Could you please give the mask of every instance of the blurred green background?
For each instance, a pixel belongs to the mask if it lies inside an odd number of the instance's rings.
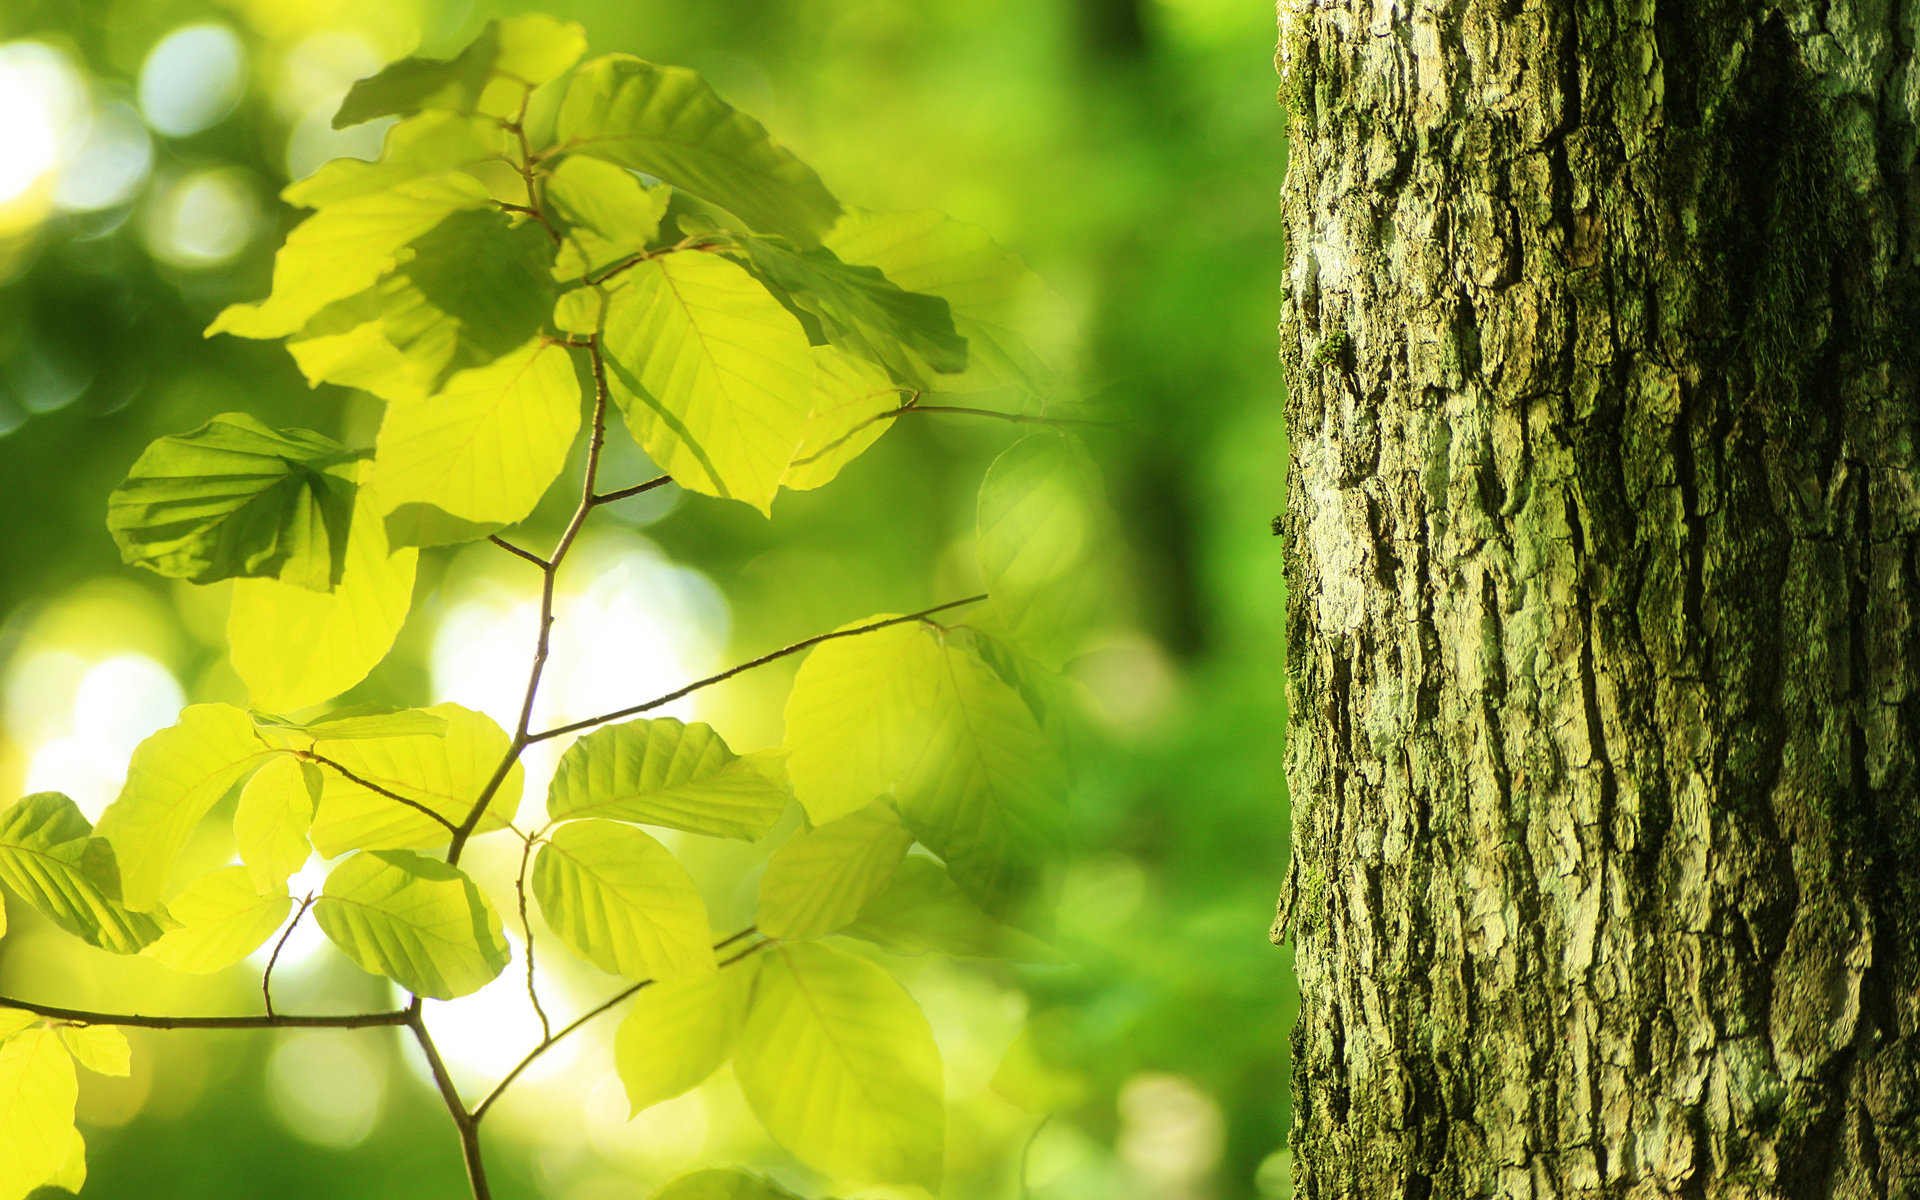
[[[1271,8],[1251,0],[566,0],[533,6],[450,0],[7,0],[0,21],[0,532],[0,793],[63,789],[96,816],[117,790],[128,752],[188,700],[245,700],[225,659],[223,590],[180,586],[121,567],[103,524],[105,497],[147,441],[232,409],[370,444],[378,403],[335,388],[308,391],[279,345],[200,336],[221,306],[265,294],[274,247],[298,217],[275,193],[332,155],[377,152],[380,127],[333,133],[327,121],[349,82],[406,53],[451,54],[492,17],[533,7],[583,22],[592,47],[692,66],[816,167],[844,201],[878,209],[937,208],[985,228],[1036,266],[1081,319],[1087,391],[1118,427],[1092,436],[1128,534],[1130,619],[1078,664],[1114,750],[1077,797],[1077,848],[1061,922],[1062,963],[1037,968],[914,962],[904,972],[941,1038],[953,1101],[947,1197],[1226,1199],[1286,1196],[1286,1032],[1294,1015],[1289,957],[1264,938],[1285,861],[1281,565],[1267,524],[1283,502],[1284,439],[1275,346],[1284,136],[1271,67]],[[743,507],[659,492],[624,503],[584,547],[564,605],[551,712],[583,714],[650,695],[702,671],[858,617],[937,603],[964,582],[974,487],[1014,426],[906,421],[827,490],[784,497],[769,523]],[[463,1197],[455,1138],[417,1063],[390,1032],[139,1035],[131,1079],[84,1081],[80,1107],[96,1197]],[[499,1195],[583,1200],[635,1196],[693,1164],[744,1161],[814,1195],[823,1187],[764,1138],[726,1078],[630,1121],[608,1054],[611,1019],[530,1077],[487,1130]],[[484,546],[423,557],[415,615],[392,658],[348,698],[500,708],[523,672],[532,572]],[[193,980],[58,939],[18,902],[0,952],[0,991],[50,1002],[174,1011],[240,1011],[257,1002],[257,968]],[[469,1089],[482,1086],[526,1044],[529,1017],[510,971],[502,987],[433,1012],[434,1027]],[[321,1011],[384,1003],[384,986],[301,934],[277,978],[282,1006]],[[777,743],[788,665],[718,689],[689,709],[745,749]],[[1026,1021],[1048,1056],[1060,1110],[1042,1127],[986,1084]],[[555,1008],[578,1013],[614,986],[541,960]],[[751,896],[710,896],[718,929],[744,923]],[[629,444],[602,479],[636,481],[648,466]],[[475,871],[509,887],[513,862],[475,856]],[[212,867],[232,853],[212,835],[192,849]],[[538,545],[565,512],[542,510],[527,536]],[[687,846],[716,875],[743,863]]]

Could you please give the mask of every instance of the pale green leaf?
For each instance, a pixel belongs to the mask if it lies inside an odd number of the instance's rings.
[[[831,481],[847,463],[870,447],[892,425],[885,415],[897,411],[904,398],[881,367],[831,346],[813,346],[815,369],[809,416],[794,457],[781,482],[794,491],[817,488]]]
[[[532,882],[543,916],[555,933],[576,953],[606,971],[633,979],[679,979],[714,970],[711,930],[705,905],[684,869],[663,844],[637,828],[608,821],[572,821],[557,828],[535,858]]]
[[[165,436],[150,444],[109,498],[107,522],[125,562],[200,584],[231,578],[274,578],[311,589],[327,591],[341,575],[352,510],[357,453],[306,429],[273,430],[245,413],[227,413],[186,434]]]
[[[94,836],[88,822],[73,801],[55,792],[31,794],[0,813],[0,881],[62,928],[93,945],[115,953],[130,954],[162,935],[159,921],[145,913],[128,911],[117,899],[118,873],[112,867],[112,847]]]
[[[249,780],[238,801],[234,821],[236,844],[253,889],[263,895],[284,888],[287,879],[304,865],[311,851],[307,835],[324,783],[319,766],[288,756],[268,761]]]
[[[143,912],[158,908],[173,860],[208,811],[236,784],[280,751],[260,739],[246,711],[225,704],[198,704],[183,710],[177,723],[150,736],[134,751],[120,796],[104,812],[96,832],[112,844],[117,857],[123,899],[127,907]]]
[[[877,892],[884,888],[913,841],[887,801],[877,801],[858,812],[796,834],[772,856],[761,881],[757,925],[761,932],[783,940],[826,935],[852,922]]]
[[[70,1131],[70,1141],[68,1153],[65,1163],[50,1179],[47,1185],[77,1194],[82,1191],[87,1177],[86,1150],[83,1136],[77,1127]]]
[[[1002,453],[988,469],[978,500],[978,556],[991,607],[1009,636],[1043,664],[1056,666],[1075,655],[1115,590],[1110,547],[1117,523],[1107,506],[1100,471],[1076,439],[1045,431],[1024,438]]]
[[[354,776],[422,804],[456,824],[467,818],[473,802],[507,753],[510,738],[490,717],[449,702],[424,710],[447,721],[443,734],[315,742],[315,752],[353,772]],[[425,814],[370,789],[322,763],[323,794],[309,835],[322,856],[332,858],[350,849],[422,849],[446,844],[451,838],[448,829]],[[508,772],[477,829],[481,834],[504,828],[518,807],[525,771],[517,761]]]
[[[884,889],[867,902],[856,920],[838,932],[867,941],[895,954],[912,955],[937,952],[956,957],[1007,958],[1028,962],[1051,962],[1059,957],[1038,940],[995,921],[962,893],[945,868],[931,858],[913,855],[901,862]]]
[[[661,718],[635,721],[596,730],[569,746],[554,774],[548,798],[548,815],[555,821],[589,817],[629,821],[751,841],[764,836],[784,813],[788,798],[782,762],[778,754],[735,755],[710,726]]]
[[[118,1027],[104,1025],[60,1025],[57,1031],[64,1045],[77,1063],[89,1070],[105,1076],[124,1077],[130,1074],[131,1050],[125,1035]]]
[[[397,709],[371,704],[358,704],[341,708],[304,722],[258,713],[253,714],[257,726],[283,733],[300,734],[316,740],[352,740],[412,736],[445,737],[449,724],[445,718],[420,709]]]
[[[283,882],[266,896],[256,891],[246,866],[230,866],[196,879],[168,903],[168,914],[178,925],[141,952],[178,972],[211,973],[236,963],[261,946],[285,920],[292,905]]]
[[[427,112],[399,122],[387,131],[379,158],[371,162],[349,157],[331,159],[306,178],[291,184],[280,193],[285,202],[301,207],[319,209],[380,192],[412,181],[472,167],[504,154],[506,136],[496,120],[445,112]]]
[[[355,854],[330,873],[323,896],[314,906],[314,914],[324,933],[364,970],[391,978],[416,995],[445,1000],[475,992],[500,974],[511,957],[499,916],[472,881],[455,867],[404,850]]]
[[[1020,258],[994,243],[984,231],[935,212],[879,213],[850,208],[824,242],[844,262],[876,267],[900,289],[942,297],[949,305],[955,331],[967,341],[967,370],[956,375],[939,375],[929,368],[921,374],[924,385],[940,391],[966,392],[1014,385],[1044,396],[1053,391],[1067,363],[1071,321],[1062,302]]]
[[[34,1024],[42,1019],[35,1013],[21,1009],[0,1007],[0,1041]]]
[[[514,116],[530,90],[564,73],[586,50],[583,28],[539,13],[490,21],[479,37],[452,60],[405,58],[354,84],[332,121],[336,130],[382,116],[434,109],[477,111],[498,117]]]
[[[651,1200],[801,1200],[798,1196],[769,1179],[732,1168],[714,1168],[696,1171],[674,1179],[653,1195]]]
[[[678,67],[664,67],[625,55],[608,55],[585,64],[577,71],[560,112],[557,129],[561,150],[586,154],[646,173],[732,213],[754,230],[787,235],[806,245],[816,244],[840,214],[840,206],[810,167],[773,141],[759,122],[729,106],[693,71]]]
[[[615,1065],[626,1091],[633,1114],[699,1086],[715,1072],[732,1053],[744,1018],[758,964],[751,959],[727,968],[682,979],[654,983],[641,991],[615,1033]]]
[[[278,338],[294,334],[330,304],[365,291],[398,265],[403,249],[457,211],[492,208],[492,198],[486,187],[472,176],[456,171],[414,178],[387,188],[330,204],[292,230],[276,256],[271,296],[259,304],[235,304],[224,310],[207,330],[208,336],[222,332],[253,338]]]
[[[42,1028],[19,1033],[0,1043],[0,1200],[17,1200],[49,1181],[64,1168],[70,1155],[77,1083],[73,1062],[54,1031]]]
[[[811,651],[796,676],[785,710],[788,775],[795,795],[815,825],[823,825],[863,809],[877,798],[889,795],[914,749],[914,724],[900,721],[900,714],[914,715],[916,700],[900,664],[919,647],[923,627],[910,622],[824,643]],[[840,627],[842,631],[876,623],[898,614],[881,614]]]
[[[288,711],[323,702],[360,682],[387,654],[411,607],[417,552],[410,548],[390,551],[375,493],[364,484],[371,473],[371,464],[359,463],[361,485],[356,491],[342,574],[331,592],[317,592],[273,579],[236,580],[227,625],[233,667],[247,685],[254,708],[274,712]]]
[[[805,333],[794,317],[743,268],[715,255],[686,251],[648,259],[618,276],[606,297],[602,342],[609,385],[633,434],[654,461],[684,487],[710,495],[741,499],[766,512],[800,443],[811,406],[813,361]]]
[[[829,1175],[862,1182],[917,1184],[937,1193],[942,1173],[945,1119],[941,1059],[924,1014],[899,984],[880,967],[817,942],[779,946],[768,952],[735,1053],[735,1075],[748,1102],[771,1135],[805,1163]]]
[[[672,193],[667,186],[645,187],[632,172],[613,163],[581,155],[564,158],[548,177],[544,192],[549,215],[561,222],[566,238],[552,270],[556,279],[569,280],[586,277],[645,249],[657,236]]]
[[[498,527],[524,520],[562,469],[580,423],[581,402],[570,351],[557,343],[537,338],[485,366],[455,374],[438,394],[426,398],[390,401],[379,434],[376,453],[377,489],[391,532],[408,535],[422,543],[418,509],[431,508],[465,522]]]

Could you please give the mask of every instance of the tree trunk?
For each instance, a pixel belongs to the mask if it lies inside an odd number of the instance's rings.
[[[1280,924],[1292,921],[1302,1006],[1293,1036],[1295,1193],[1304,1200],[1503,1197],[1920,1198],[1920,384],[1919,0],[1709,0],[1693,5],[1631,0],[1282,0],[1280,57],[1293,143],[1284,199],[1290,244],[1283,336],[1292,442],[1287,535],[1295,857]]]

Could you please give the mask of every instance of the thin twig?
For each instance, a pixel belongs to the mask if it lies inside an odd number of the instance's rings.
[[[457,833],[460,827],[440,813],[421,802],[414,800],[364,778],[337,761],[312,751],[304,750],[289,751],[297,758],[317,763],[335,771],[350,781],[377,794],[420,812],[452,832]]]
[[[526,742],[532,744],[658,708],[697,691],[724,681],[751,669],[765,665],[827,641],[860,635],[903,623],[922,620],[942,611],[984,601],[989,597],[985,593],[938,605],[910,614],[816,636],[792,644],[645,702],[595,717],[552,728],[527,737]]]
[[[534,837],[524,835],[523,853],[515,885],[517,896],[519,917],[522,924],[526,965],[527,992],[542,1028],[543,1041],[550,1041],[552,1036],[550,1021],[538,996],[535,979],[535,953],[527,902],[526,879],[530,857],[536,841]]]
[[[416,997],[407,1014],[406,1026],[413,1032],[427,1060],[434,1082],[459,1133],[473,1200],[491,1200],[478,1133],[477,1120],[469,1114],[425,1024],[421,1001]]]
[[[271,979],[281,953],[286,943],[315,900],[314,894],[309,890],[299,908],[274,946],[262,977],[262,991],[266,1013],[270,1016],[275,1015],[271,991]]]
[[[582,282],[589,286],[595,286],[646,261],[683,251],[706,252],[718,252],[725,248],[721,243],[701,242],[701,235],[692,235],[670,246],[660,247],[633,255],[610,266],[597,274],[584,277]]]
[[[544,1039],[504,1076],[472,1111],[472,1119],[476,1125],[512,1083],[536,1060],[550,1048],[594,1019],[657,981],[648,979],[630,985]],[[776,944],[773,938],[754,945],[720,962],[719,968],[730,966],[768,946]],[[715,944],[714,950],[718,951],[756,933],[758,927],[751,926]]]
[[[0,996],[0,1007],[24,1010],[45,1018],[82,1024],[161,1029],[364,1028],[406,1025],[410,1018],[407,1010],[332,1016],[317,1016],[273,1014],[222,1016],[154,1016],[75,1009]]]
[[[1099,421],[1049,417],[954,405],[927,405],[918,403],[919,392],[909,391],[909,400],[896,408],[872,415],[814,453],[794,460],[793,465],[806,465],[825,456],[873,424],[912,413],[928,413],[979,416],[1020,424],[1034,424],[1058,427],[1082,427],[1112,429],[1112,425]]]
[[[545,570],[548,565],[547,560],[531,552],[513,544],[496,535],[489,535],[488,540],[503,549]]]
[[[536,159],[524,129],[525,116],[533,89],[530,85],[512,122],[503,122],[502,127],[516,136],[521,152],[521,161],[515,165],[523,180],[527,196],[527,205],[523,207],[500,203],[503,210],[523,212],[544,226],[557,246],[563,242],[563,237],[542,209],[539,200],[533,166]]]
[[[629,487],[595,495],[591,499],[592,504],[599,505],[610,503],[659,488],[673,482],[672,476],[663,474],[639,484]]]

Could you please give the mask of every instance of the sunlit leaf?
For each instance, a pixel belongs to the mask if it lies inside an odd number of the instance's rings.
[[[569,349],[537,338],[488,365],[454,375],[439,394],[415,400],[395,400],[388,405],[376,449],[377,491],[388,516],[388,530],[420,544],[433,544],[431,521],[423,530],[420,509],[430,509],[479,526],[501,527],[525,519],[560,471],[579,428],[581,402]]]
[[[229,578],[272,578],[314,590],[327,590],[341,577],[359,454],[308,430],[273,430],[245,413],[227,413],[187,434],[164,436],[148,446],[109,498],[107,523],[126,563],[202,584]]]
[[[242,792],[235,812],[234,829],[237,848],[254,891],[262,895],[284,888],[287,879],[304,865],[311,851],[307,836],[315,807],[323,791],[323,778],[319,766],[287,756],[269,761],[252,776]]]
[[[731,1055],[743,1021],[759,964],[752,959],[720,970],[650,985],[639,993],[615,1037],[615,1064],[635,1115],[648,1107],[680,1095],[705,1082]]]
[[[651,1200],[801,1200],[796,1194],[763,1177],[731,1168],[715,1168],[696,1171],[672,1180],[652,1196]]]
[[[65,1163],[49,1180],[47,1185],[77,1194],[81,1192],[87,1179],[86,1151],[84,1139],[77,1127],[70,1131],[69,1149]]]
[[[807,339],[797,320],[744,269],[715,255],[686,251],[648,259],[618,276],[607,293],[600,325],[609,386],[634,436],[657,464],[684,487],[711,495],[741,499],[766,512],[799,445],[811,406],[813,362]],[[575,332],[584,332],[578,311],[593,291],[569,294],[583,299],[559,319]]]
[[[572,821],[557,828],[535,857],[532,884],[546,922],[573,951],[608,972],[634,979],[678,979],[713,971],[712,933],[704,903],[684,869],[663,844],[637,828],[609,821]]]
[[[0,1041],[42,1020],[37,1014],[23,1009],[0,1007]]]
[[[93,837],[88,821],[70,799],[55,792],[31,794],[0,813],[0,881],[62,928],[93,945],[117,953],[132,954],[161,935],[161,924],[144,912],[129,912],[112,893],[118,879],[97,879],[102,862],[111,862],[111,846]]]
[[[811,938],[830,933],[852,922],[877,892],[884,888],[913,841],[888,802],[877,801],[856,813],[796,834],[772,856],[761,880],[757,927],[768,936],[785,939]]]
[[[661,718],[635,721],[595,730],[569,747],[555,772],[548,797],[548,815],[556,821],[587,817],[629,821],[752,841],[764,836],[785,812],[788,796],[781,759],[777,754],[735,755],[708,725]]]
[[[366,291],[397,265],[404,248],[457,211],[492,208],[492,197],[483,183],[460,171],[420,177],[327,206],[291,231],[276,257],[271,295],[259,304],[235,304],[224,310],[207,330],[208,335],[224,332],[251,338],[279,338],[296,333],[328,305]]]
[[[978,555],[991,606],[1009,635],[1039,661],[1054,666],[1074,656],[1114,591],[1110,543],[1117,524],[1107,506],[1100,471],[1082,446],[1074,439],[1048,431],[1024,438],[1002,453],[989,468],[978,497]]]
[[[471,880],[456,867],[406,851],[377,851],[354,855],[330,873],[323,896],[314,906],[314,915],[326,935],[363,969],[392,978],[413,994],[442,1000],[473,993],[499,975],[511,957],[499,916]]]
[[[397,123],[386,132],[381,156],[374,162],[348,157],[331,159],[306,178],[291,184],[280,194],[290,205],[319,209],[380,192],[412,181],[467,168],[503,154],[506,136],[496,120],[444,112],[427,112]]]
[[[62,1170],[69,1157],[78,1086],[74,1065],[58,1036],[50,1029],[31,1029],[0,1042],[0,1200],[18,1200]]]
[[[1047,962],[1059,957],[1036,939],[995,921],[964,895],[943,866],[930,858],[912,855],[900,864],[883,889],[865,904],[856,920],[838,932],[865,940],[895,954],[912,955],[935,952],[955,957],[992,958],[1007,957],[1022,961]]]
[[[475,799],[505,756],[511,739],[490,717],[455,704],[445,703],[423,710],[446,721],[444,733],[368,740],[315,741],[315,752],[352,772],[355,777],[422,804],[456,824],[466,818]],[[446,826],[417,810],[371,790],[322,762],[323,794],[309,835],[320,854],[332,858],[350,849],[420,849],[446,844],[451,836]],[[505,776],[477,830],[482,833],[504,828],[517,808],[525,773],[517,761]]]
[[[536,13],[489,22],[479,37],[452,60],[405,58],[354,84],[332,121],[336,130],[379,117],[431,109],[483,112],[495,116],[511,116],[519,110],[529,90],[563,73],[584,53],[586,42],[582,27]]]
[[[62,1025],[56,1028],[62,1042],[77,1063],[89,1070],[105,1076],[124,1077],[130,1074],[131,1050],[125,1035],[119,1028],[108,1025]]]
[[[892,424],[882,416],[899,408],[903,395],[879,366],[831,346],[813,346],[815,369],[809,416],[794,457],[781,481],[784,486],[797,490],[815,489],[833,480],[846,464],[869,448]]]
[[[173,860],[207,812],[236,784],[280,751],[260,739],[246,711],[225,704],[198,704],[183,710],[178,723],[147,738],[134,752],[121,794],[103,814],[96,832],[111,843],[117,857],[123,900],[129,908],[148,912],[158,907]]]
[[[632,172],[613,163],[580,155],[563,159],[546,180],[545,194],[548,213],[565,227],[565,240],[552,270],[556,280],[582,279],[644,249],[656,238],[672,192],[667,186],[645,187]]]
[[[193,881],[168,904],[168,914],[178,925],[142,952],[174,970],[189,973],[210,973],[234,964],[259,948],[284,921],[292,905],[283,882],[266,896],[255,890],[248,867],[234,866],[218,870]]]
[[[253,714],[256,725],[282,733],[299,734],[317,740],[353,740],[413,736],[444,737],[450,724],[445,718],[422,709],[395,709],[369,704],[358,704],[338,709],[308,721],[298,722],[281,717],[258,713]]]
[[[862,1182],[916,1184],[937,1192],[942,1174],[945,1117],[940,1056],[923,1012],[892,977],[875,965],[817,942],[779,946],[768,952],[734,1056],[735,1075],[748,1102],[769,1132],[805,1163],[825,1173]]]
[[[771,140],[762,124],[723,102],[697,74],[684,68],[661,66],[625,55],[608,55],[585,64],[576,73],[559,115],[557,131],[561,149],[591,155],[646,173],[731,212],[754,230],[787,235],[807,245],[815,245],[840,214],[840,206],[810,167]]]
[[[914,713],[915,698],[899,665],[902,658],[917,646],[920,634],[914,623],[907,623],[824,643],[811,651],[798,672],[785,710],[787,765],[792,789],[814,825],[823,825],[860,810],[878,798],[889,795],[913,751],[914,729],[897,715]],[[840,627],[843,631],[871,624],[898,614],[881,614]]]
[[[921,375],[926,386],[941,391],[974,391],[1014,385],[1045,396],[1055,387],[1065,365],[1064,349],[1072,322],[1063,304],[1019,257],[995,244],[984,231],[932,211],[879,213],[850,208],[824,242],[844,262],[875,267],[902,290],[939,296],[948,302],[955,331],[965,339],[969,356],[965,372],[943,376],[930,369]]]
[[[242,579],[235,583],[227,627],[232,664],[248,688],[255,709],[287,712],[324,701],[359,683],[387,654],[411,607],[417,552],[410,547],[390,552],[375,493],[363,483],[371,474],[371,464],[359,463],[362,486],[357,488],[341,576],[331,592],[317,592],[273,579]]]

